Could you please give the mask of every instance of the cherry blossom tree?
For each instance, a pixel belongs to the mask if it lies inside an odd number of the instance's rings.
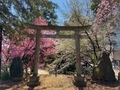
[[[100,0],[102,1],[98,4],[96,16],[95,23],[99,25],[103,22],[107,21],[108,20],[109,20],[114,17],[114,13],[116,12],[114,12],[118,6],[118,4],[117,0]]]
[[[111,76],[111,80],[113,77],[113,81],[115,78],[115,74],[114,76],[113,70],[111,66],[112,66],[111,64],[110,57],[109,57],[113,49],[112,46],[112,41],[110,37],[111,37],[112,28],[110,27],[116,26],[114,22],[116,18],[116,14],[118,6],[118,2],[120,1],[117,0],[98,0],[100,1],[97,7],[96,15],[93,25],[93,33],[95,37],[95,39],[97,42],[97,44],[100,48],[100,53],[99,57],[100,55],[100,60],[101,60],[98,65],[99,70],[100,70],[104,73],[104,77],[109,80],[108,78],[109,74],[110,73],[112,73],[110,74]],[[93,78],[97,78],[98,76],[97,77],[95,76],[96,72],[93,73]],[[104,40],[100,40],[103,42],[101,43],[100,44],[99,38],[101,38]],[[110,72],[108,72],[107,72],[106,68],[110,68],[109,69]],[[106,65],[105,63],[107,62],[105,61],[106,59],[108,64],[109,62],[109,64]],[[96,49],[96,48],[97,47],[93,48]],[[93,44],[94,46],[94,41]],[[101,63],[103,62],[104,64]],[[102,61],[101,59],[102,57]]]
[[[6,62],[9,61],[15,57],[20,56],[22,59],[26,67],[31,66],[32,62],[34,61],[35,49],[36,39],[34,38],[27,37],[27,34],[35,34],[36,32],[36,30],[30,29],[26,29],[21,32],[24,32],[22,36],[23,36],[21,41],[16,41],[8,38],[9,37],[3,36],[2,51],[2,55],[5,59],[6,57]],[[42,57],[46,56],[56,53],[55,45],[55,41],[53,39],[49,38],[41,38],[40,41],[40,62],[42,58],[43,60],[44,58]],[[36,18],[33,23],[33,24],[38,25],[43,25],[47,26],[46,20],[40,17],[38,18]],[[53,30],[47,31],[49,30],[42,30],[41,33],[46,34],[54,34],[54,31]],[[18,35],[17,39],[18,38],[17,40],[21,39],[19,37]]]

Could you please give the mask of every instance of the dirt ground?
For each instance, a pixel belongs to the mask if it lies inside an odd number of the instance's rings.
[[[83,88],[79,88],[79,89],[73,85],[72,80],[73,80],[73,76],[63,75],[56,75],[58,76],[53,75],[49,75],[45,74],[47,75],[40,75],[40,79],[41,83],[39,86],[33,88],[29,88],[26,84],[26,81],[16,82],[10,81],[12,80],[1,82],[0,83],[0,90],[120,90],[119,88],[119,84],[117,83],[109,83],[99,84],[93,83],[95,84],[88,82],[87,81],[87,86]]]

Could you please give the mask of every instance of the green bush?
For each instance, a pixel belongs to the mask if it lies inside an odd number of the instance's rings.
[[[70,71],[70,73],[74,73],[76,69],[75,63],[74,63],[70,65],[61,71],[62,74],[68,74]]]
[[[11,78],[9,72],[3,72],[1,75],[0,80],[9,80]]]

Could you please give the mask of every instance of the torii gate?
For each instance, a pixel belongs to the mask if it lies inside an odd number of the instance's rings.
[[[42,26],[38,25],[26,24],[26,27],[30,29],[35,29],[37,30],[36,35],[31,35],[33,36],[36,36],[36,41],[35,56],[34,67],[33,72],[33,76],[30,77],[30,81],[28,82],[28,86],[36,86],[40,84],[39,80],[38,71],[38,67],[39,55],[40,47],[39,49],[40,43],[40,38],[73,38],[75,39],[76,51],[76,73],[77,73],[75,77],[75,81],[77,82],[81,82],[79,81],[83,80],[81,76],[81,67],[80,52],[80,38],[86,38],[86,35],[80,35],[80,31],[84,31],[89,29],[91,27],[90,25],[86,26]],[[41,31],[41,30],[53,30],[57,33],[55,34],[50,35],[46,34],[42,34]],[[72,31],[76,32],[72,35],[60,35],[59,31],[60,32],[61,31]],[[31,36],[30,34],[29,36],[31,37]]]

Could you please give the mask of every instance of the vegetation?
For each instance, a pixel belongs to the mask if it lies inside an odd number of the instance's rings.
[[[11,77],[9,73],[10,72],[3,72],[1,75],[0,80],[4,80],[2,81],[7,80],[11,79]]]
[[[26,73],[28,73],[28,68],[32,68],[31,69],[33,68],[33,64],[35,55],[34,52],[35,54],[36,40],[34,36],[34,38],[26,37],[27,34],[35,34],[36,32],[35,30],[25,29],[21,31],[25,33],[21,35],[21,36],[20,38],[18,34],[18,37],[16,32],[16,36],[17,40],[18,41],[10,39],[6,36],[3,36],[2,54],[2,56],[6,59],[1,61],[3,62],[7,62],[5,63],[10,64],[11,60],[12,59],[16,57],[17,56],[19,56],[21,59],[23,63]],[[44,67],[45,63],[45,57],[50,55],[56,53],[55,45],[55,41],[53,39],[49,39],[43,38],[39,41],[41,41],[40,46],[40,55],[39,64],[41,64],[42,62],[43,66],[41,67]],[[34,21],[35,26],[36,24],[39,25],[47,25],[46,20],[41,18],[40,16],[38,19],[37,17]],[[43,30],[40,32],[44,33],[48,33],[46,30]],[[51,32],[50,30],[49,34],[53,34],[55,32],[51,30]],[[22,36],[22,41],[21,39]]]
[[[36,33],[36,31],[31,29],[25,29],[24,27],[25,23],[31,23],[35,25],[56,25],[56,21],[57,17],[55,11],[55,10],[58,6],[54,3],[48,0],[23,0],[25,1],[19,0],[1,0],[0,3],[0,28],[2,33],[0,33],[3,38],[3,43],[1,43],[2,49],[2,56],[7,60],[2,60],[2,63],[10,64],[11,62],[10,69],[10,77],[8,72],[3,73],[1,77],[2,80],[8,79],[11,77],[22,77],[23,75],[23,69],[25,69],[27,73],[29,66],[29,68],[33,68],[33,64],[35,56],[35,47],[36,49],[35,42],[36,42],[35,38],[31,38],[27,36]],[[65,19],[65,21],[64,25],[67,26],[81,26],[92,25],[91,29],[80,33],[81,35],[83,34],[85,35],[89,38],[80,40],[81,62],[83,69],[89,65],[89,69],[92,74],[93,78],[104,80],[111,80],[109,79],[115,80],[115,76],[112,68],[109,56],[113,50],[112,46],[113,44],[111,38],[112,29],[111,28],[111,24],[116,25],[115,21],[116,15],[110,11],[115,11],[118,6],[117,1],[118,0],[92,0],[90,3],[90,0],[83,0],[85,1],[77,0],[70,0],[66,2],[67,10],[66,10],[62,12]],[[65,39],[58,40],[59,44],[56,45],[56,40],[49,38],[50,39],[42,38],[40,44],[40,54],[39,65],[47,66],[49,69],[50,67],[50,73],[61,73],[65,74],[74,73],[76,68],[75,67],[75,59],[76,61],[75,52],[75,48],[74,41],[72,38],[71,40]],[[53,31],[42,30],[41,33],[45,33],[54,34],[56,33]],[[73,32],[66,33],[64,30],[63,32],[59,32],[63,35],[74,34]],[[109,49],[105,47],[109,45]],[[91,67],[94,69],[91,71]],[[111,77],[113,78],[107,78],[109,77],[107,76]],[[17,57],[15,56],[19,56],[19,58]],[[109,70],[107,69],[105,68],[109,68]],[[8,68],[10,67],[5,67]],[[113,75],[111,76],[108,75]],[[47,65],[46,64],[47,61]]]
[[[84,4],[83,2],[78,0],[73,0],[75,1],[69,0],[71,1],[67,2],[66,6],[68,6],[67,11],[63,12],[63,16],[66,18],[65,25],[77,25],[81,26],[90,25],[88,24],[93,23],[90,31],[86,31],[82,33],[85,33],[88,37],[88,39],[86,40],[81,40],[81,46],[80,44],[82,54],[81,57],[82,60],[87,60],[87,62],[91,61],[90,64],[92,63],[93,65],[93,75],[95,70],[94,68],[98,67],[100,63],[103,59],[102,54],[103,56],[103,52],[106,52],[106,56],[104,57],[109,57],[109,56],[112,51],[112,42],[110,37],[111,35],[111,27],[106,25],[105,22],[106,22],[114,17],[111,13],[111,11],[115,10],[117,7],[117,1],[113,0],[112,1],[106,0],[100,0],[102,1],[96,0],[92,0],[92,5],[93,6],[89,7],[90,2],[86,0],[85,4],[88,4],[85,6],[83,6]],[[108,44],[110,48],[108,50],[106,47]],[[92,7],[92,9],[94,13],[92,13],[91,9]],[[109,71],[112,71],[112,67],[111,70]],[[70,46],[72,44],[71,42]],[[107,67],[110,68],[110,66]],[[107,8],[102,8],[105,7]],[[107,6],[106,4],[107,2]],[[82,8],[81,6],[82,5]],[[103,74],[103,71],[102,72]]]
[[[22,33],[23,35],[22,31],[24,27],[24,23],[33,23],[33,20],[36,18],[40,17],[45,18],[47,22],[50,25],[51,24],[55,25],[56,23],[57,16],[55,12],[55,10],[58,6],[54,3],[48,0],[29,0],[31,1],[27,0],[0,0],[0,37],[2,38],[2,34],[3,34],[9,38],[10,39],[16,40],[17,39],[16,36],[19,36],[19,39]],[[0,41],[0,45],[2,48],[2,42],[1,44],[2,39]],[[0,71],[1,69],[1,59],[0,61]],[[17,35],[13,35],[16,33],[17,33]],[[3,49],[0,49],[0,53],[1,51]]]
[[[48,22],[48,23],[55,24],[55,20],[57,17],[55,13],[55,9],[57,8],[57,5],[54,3],[48,0],[43,0],[45,1],[39,0],[36,1],[32,0],[31,1],[25,0],[24,1],[18,0],[10,0],[4,1],[6,0],[1,0],[0,3],[0,10],[1,24],[2,22],[4,26],[5,25],[8,30],[10,30],[9,27],[12,27],[9,25],[14,25],[12,26],[17,27],[21,28],[19,26],[21,22],[24,23],[24,22],[29,23],[27,22],[32,23],[34,19],[39,17],[40,16],[45,18]]]

